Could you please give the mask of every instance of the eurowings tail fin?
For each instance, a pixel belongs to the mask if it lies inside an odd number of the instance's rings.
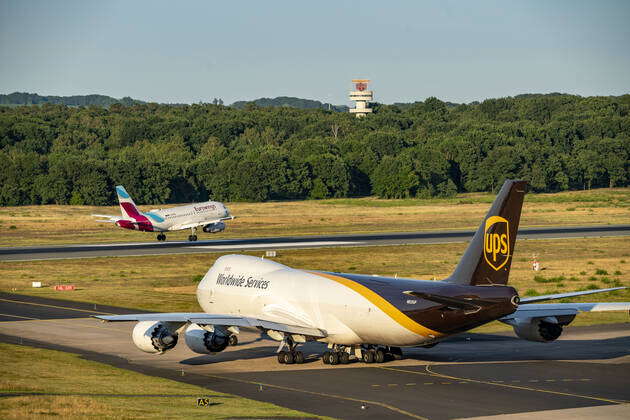
[[[135,220],[140,213],[133,200],[127,192],[123,186],[119,185],[120,186],[116,186],[116,191],[122,215],[126,219]]]
[[[528,185],[527,181],[515,180],[506,180],[486,216],[479,227],[463,256],[452,274],[444,281],[466,285],[503,285],[507,284],[519,224],[523,201]]]

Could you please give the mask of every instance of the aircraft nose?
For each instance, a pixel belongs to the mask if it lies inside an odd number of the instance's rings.
[[[229,209],[224,205],[223,207],[224,213],[223,217],[229,217],[230,215]]]

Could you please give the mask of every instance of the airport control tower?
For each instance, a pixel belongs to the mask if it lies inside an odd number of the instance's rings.
[[[349,95],[350,100],[356,102],[355,108],[351,109],[350,108],[350,112],[356,114],[357,117],[362,117],[373,111],[369,108],[369,104],[373,99],[373,93],[371,90],[367,90],[370,80],[364,79],[353,79],[352,81],[355,86],[355,90],[350,92]]]

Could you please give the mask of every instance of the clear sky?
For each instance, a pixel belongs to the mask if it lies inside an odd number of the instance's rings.
[[[352,77],[372,78],[376,100],[383,103],[408,102],[434,96],[447,101],[462,102],[527,93],[563,92],[584,95],[618,95],[630,92],[630,1],[619,0],[435,1],[326,1],[194,1],[0,0],[0,93],[24,91],[46,95],[101,94],[161,102],[207,102],[218,96],[228,103],[238,100],[287,95],[345,104]]]

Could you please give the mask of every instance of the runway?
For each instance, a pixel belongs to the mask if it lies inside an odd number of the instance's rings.
[[[103,324],[86,316],[99,313],[128,313],[133,310],[110,307],[94,307],[89,304],[6,294],[0,296],[0,341],[57,349],[78,353],[89,359],[140,372],[203,386],[209,389],[273,403],[315,414],[347,419],[413,418],[448,419],[518,413],[540,418],[539,410],[588,410],[597,406],[599,416],[621,410],[621,418],[630,416],[629,405],[619,405],[630,401],[627,373],[630,369],[630,323],[602,326],[569,328],[558,341],[551,343],[536,343],[519,340],[512,334],[464,334],[450,339],[430,349],[404,349],[405,359],[382,364],[323,365],[318,357],[324,347],[319,343],[309,343],[304,348],[308,363],[301,365],[278,365],[274,353],[278,344],[254,331],[241,331],[239,344],[215,355],[197,355],[181,343],[173,350],[159,356],[142,353],[131,342],[132,324],[122,323]]]
[[[418,244],[457,242],[467,242],[472,238],[474,231],[456,230],[452,231],[432,231],[318,236],[278,237],[213,240],[207,240],[194,242],[180,241],[75,245],[20,247],[8,247],[0,248],[0,260],[9,261],[22,261],[71,258],[87,258],[96,257],[202,253],[255,250],[302,248]],[[623,236],[630,235],[630,225],[598,225],[594,226],[528,228],[520,228],[518,239],[523,240],[581,237]]]

